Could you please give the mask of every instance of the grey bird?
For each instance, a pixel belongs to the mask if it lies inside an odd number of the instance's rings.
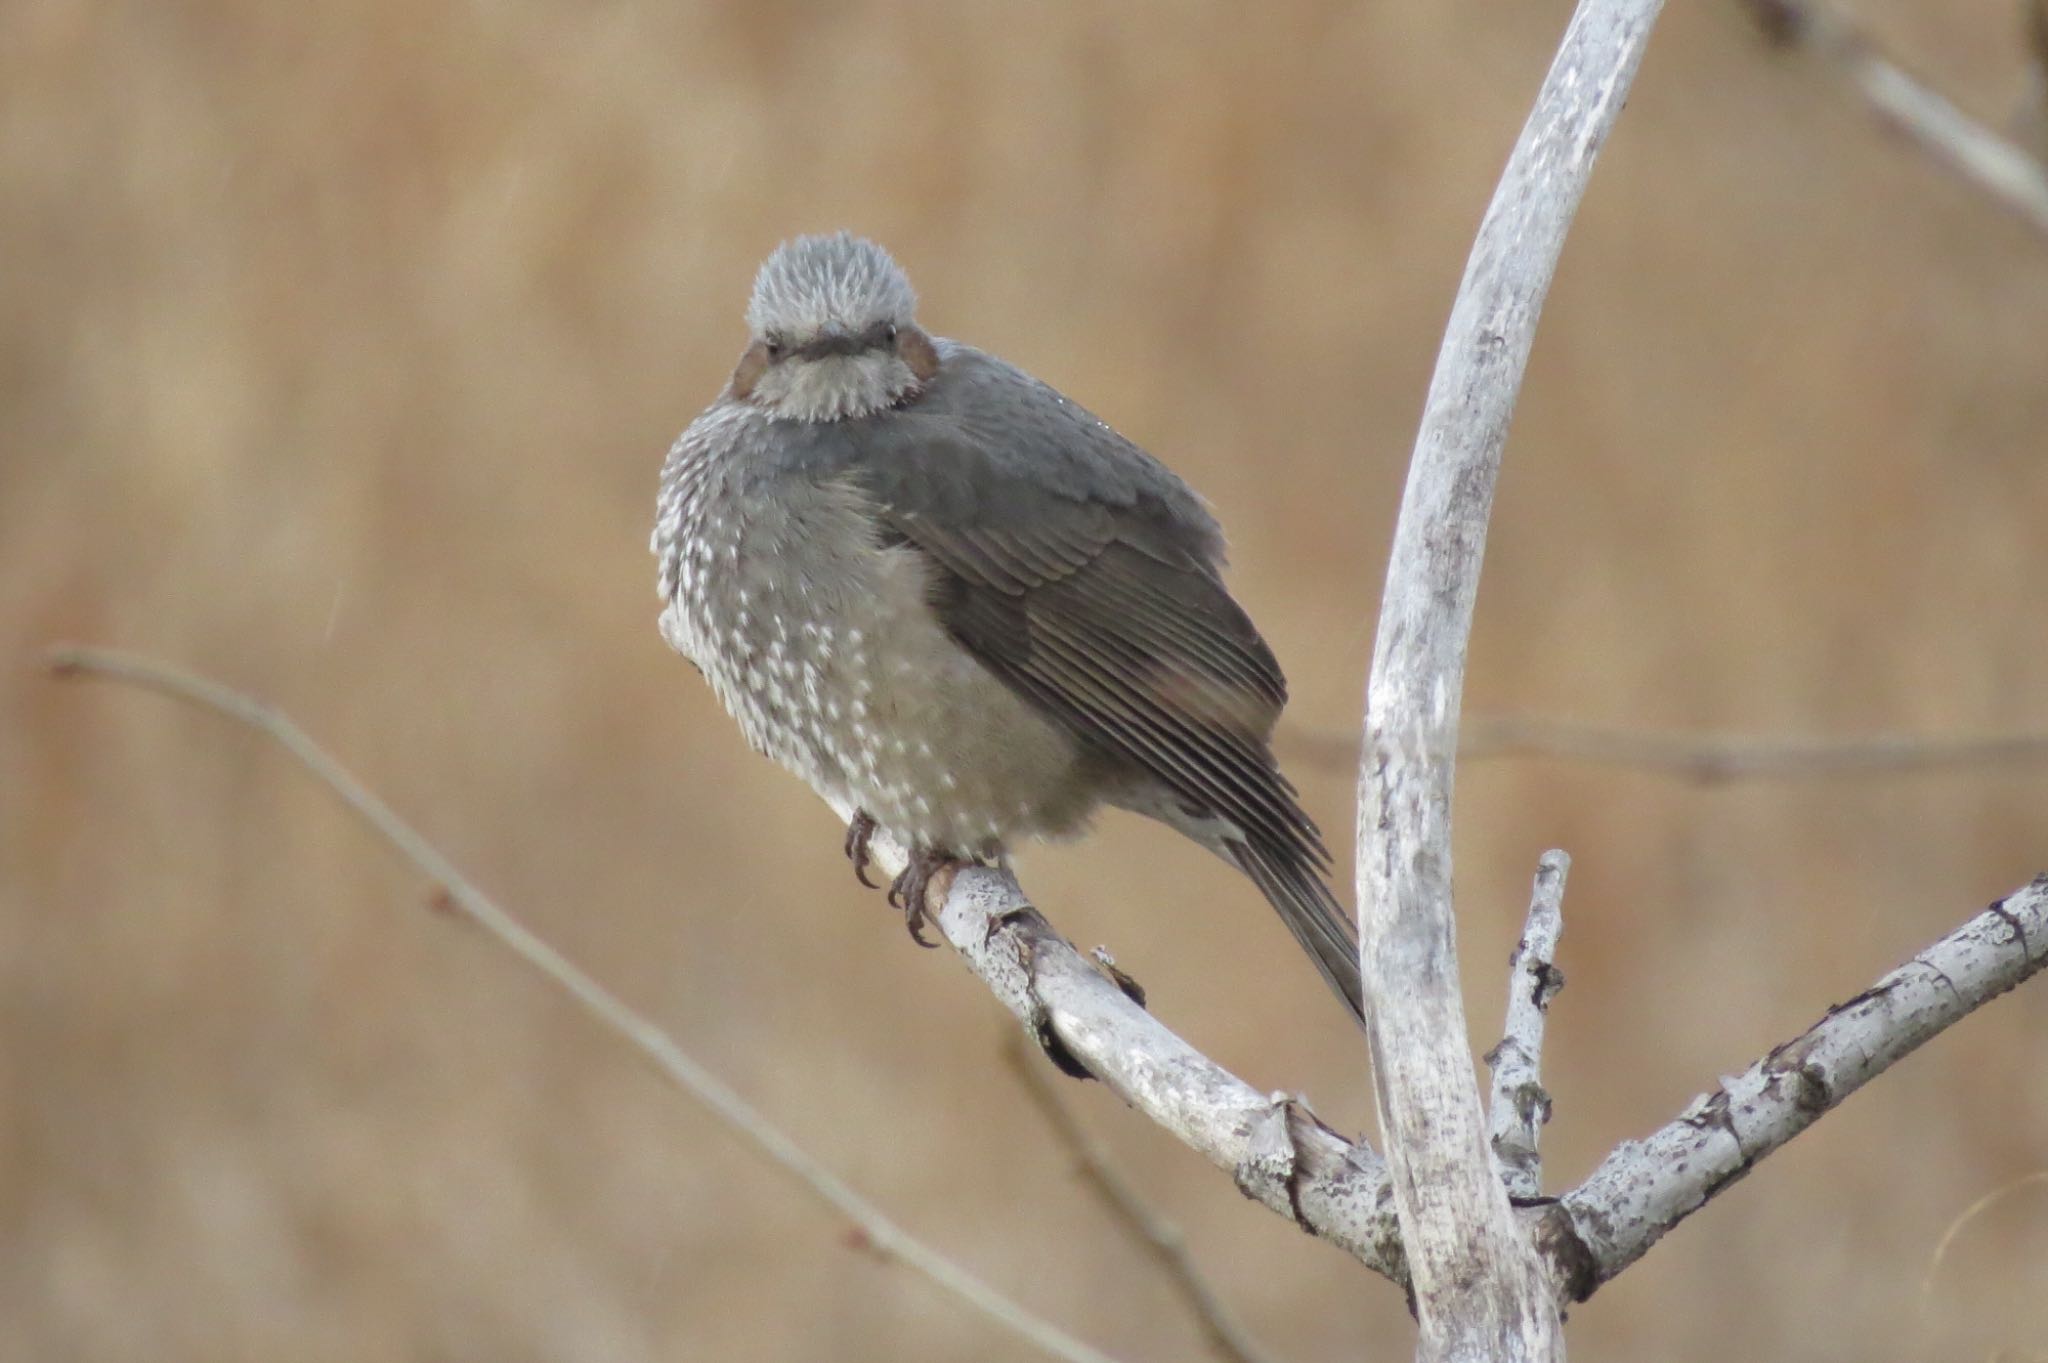
[[[908,278],[881,247],[845,232],[786,241],[761,266],[746,313],[751,339],[724,390],[671,447],[662,471],[655,534],[664,637],[699,668],[752,745],[855,814],[845,844],[865,884],[869,838],[879,826],[912,851],[891,892],[920,943],[928,877],[947,862],[1000,859],[1017,840],[1075,835],[1104,803],[1160,819],[1240,869],[1269,901],[1355,1016],[1363,1017],[1359,964],[1348,917],[1323,881],[1331,858],[1269,749],[1287,689],[1275,657],[1222,582],[1223,535],[1200,498],[1168,468],[1061,393],[990,354],[920,330]]]

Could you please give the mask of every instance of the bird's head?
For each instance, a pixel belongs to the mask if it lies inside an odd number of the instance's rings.
[[[747,311],[752,341],[732,375],[731,395],[786,419],[826,421],[863,415],[904,402],[938,371],[938,356],[930,338],[914,324],[915,295],[900,266],[877,244],[843,231],[829,236],[800,236],[779,246],[761,266]]]

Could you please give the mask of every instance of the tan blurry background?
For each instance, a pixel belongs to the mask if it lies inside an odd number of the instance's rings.
[[[1463,252],[1567,12],[1562,3],[1191,6],[797,5],[10,0],[0,13],[0,1349],[5,1360],[498,1360],[1027,1358],[1024,1350],[913,1277],[847,1248],[841,1225],[478,936],[424,909],[430,888],[257,740],[151,697],[43,679],[37,652],[57,639],[112,643],[203,668],[285,705],[529,921],[662,1022],[837,1170],[971,1268],[1123,1358],[1197,1358],[1198,1335],[1082,1186],[997,1057],[1005,1027],[979,986],[852,884],[829,813],[745,746],[695,676],[659,642],[646,537],[661,452],[725,378],[753,265],[783,234],[849,225],[887,241],[921,287],[926,324],[1026,364],[1167,458],[1213,500],[1234,537],[1235,583],[1290,671],[1302,727],[1354,724],[1394,497]],[[1680,0],[1666,17],[1563,262],[1511,443],[1474,644],[1471,707],[1657,728],[1949,734],[2048,728],[2048,246],[1885,134],[1821,68],[1763,49],[1732,6]],[[1549,1175],[1561,1183],[2048,862],[2048,769],[1693,788],[1613,770],[1524,761],[1471,767],[1460,782],[1459,891],[1474,1030],[1486,1045],[1535,856],[1554,843],[1576,855],[1550,1060]],[[1964,1228],[1924,1299],[1933,1248],[1971,1200],[2048,1163],[2048,986],[2034,985],[1944,1037],[1735,1188],[1572,1318],[1579,1358],[2048,1358],[2048,1189],[2022,1189]],[[1091,844],[1028,854],[1024,880],[1077,941],[1109,943],[1169,1022],[1260,1086],[1302,1090],[1340,1127],[1371,1126],[1359,1040],[1252,892],[1171,836],[1119,816]],[[1279,1222],[1095,1087],[1066,1086],[1085,1118],[1172,1216],[1252,1329],[1288,1360],[1407,1356],[1399,1294]],[[1864,16],[1979,115],[2002,116],[2025,73],[2007,0],[1869,0]],[[1309,807],[1348,842],[1349,773],[1295,764]]]

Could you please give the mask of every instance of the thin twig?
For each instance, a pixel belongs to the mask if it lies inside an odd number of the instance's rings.
[[[1562,928],[1561,906],[1571,859],[1560,849],[1544,853],[1535,876],[1524,932],[1510,960],[1510,977],[1503,1040],[1485,1057],[1492,1071],[1490,1146],[1510,1199],[1536,1199],[1541,1192],[1540,1129],[1551,1117],[1551,1098],[1541,1083],[1541,1062],[1548,1005],[1565,981],[1553,962]]]
[[[1898,65],[1840,10],[1817,0],[1740,0],[1772,40],[1804,47],[1834,63],[1886,123],[1900,130],[1943,166],[2043,233],[2048,235],[2048,168],[2025,151],[1962,112],[1952,102]]]
[[[1358,775],[1357,882],[1361,951],[1383,1142],[1414,1286],[1422,1360],[1562,1358],[1561,1325],[1548,1282],[1493,1170],[1459,983],[1452,895],[1452,788],[1467,649],[1492,501],[1503,449],[1545,296],[1594,162],[1626,99],[1662,0],[1581,0],[1477,232],[1437,359],[1398,517],[1375,640]]]
[[[1515,759],[1547,759],[1628,768],[1693,784],[1708,785],[1764,779],[1819,779],[1887,773],[1910,774],[1960,767],[2048,763],[2048,734],[2017,734],[1935,738],[1905,735],[1875,735],[1845,738],[1744,736],[1637,730],[1534,716],[1468,716],[1459,743],[1460,764]],[[1354,736],[1282,727],[1277,740],[1283,750],[1306,761],[1349,770],[1359,747]]]
[[[1924,1327],[1930,1317],[1938,1279],[1952,1246],[1963,1230],[1980,1215],[2022,1189],[2037,1184],[2048,1184],[2048,1169],[2032,1171],[2007,1182],[1977,1198],[1950,1223],[1935,1246],[1922,1280],[1919,1295],[1919,1316]]]
[[[199,676],[141,657],[104,650],[68,647],[50,651],[48,664],[58,676],[93,676],[141,687],[205,708],[254,729],[281,746],[407,859],[445,890],[446,901],[575,999],[592,1016],[650,1060],[660,1072],[855,1225],[867,1248],[886,1260],[898,1260],[1049,1356],[1081,1363],[1114,1363],[1110,1358],[1008,1298],[904,1230],[760,1114],[725,1083],[685,1053],[667,1035],[499,906],[449,859],[285,715],[249,696]]]
[[[1027,1048],[1020,1033],[1012,1033],[1004,1048],[1005,1057],[1039,1110],[1074,1157],[1077,1168],[1108,1207],[1152,1254],[1187,1305],[1218,1357],[1238,1363],[1271,1363],[1271,1355],[1258,1345],[1193,1261],[1180,1227],[1153,1207],[1114,1164],[1106,1150],[1083,1127],[1061,1097],[1052,1072],[1042,1056]]]

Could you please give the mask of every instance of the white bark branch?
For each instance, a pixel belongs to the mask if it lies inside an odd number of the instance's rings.
[[[1565,1222],[1549,1221],[1544,1251],[1574,1298],[1582,1299],[1638,1259],[1663,1235],[1864,1084],[1963,1017],[2048,966],[2048,873],[1988,908],[1850,1000],[1832,1007],[1819,1022],[1695,1101],[1671,1123],[1641,1141],[1626,1142],[1613,1151],[1583,1185],[1560,1200]]]
[[[2048,966],[2048,874],[1978,916],[1763,1058],[1644,1141],[1624,1143],[1583,1185],[1560,1200],[1518,1209],[1514,1223],[1544,1262],[1546,1288],[1559,1304],[1583,1300],[1637,1259],[1664,1234],[1851,1092],[1964,1016]],[[1189,1047],[1055,932],[1004,871],[975,867],[935,880],[930,895],[941,931],[970,967],[1033,1035],[1108,1083],[1124,1099],[1231,1176],[1243,1192],[1399,1284],[1408,1272],[1384,1165],[1363,1143],[1352,1144],[1319,1123],[1298,1101],[1256,1091]],[[1538,901],[1563,891],[1561,874],[1550,887],[1538,882]]]
[[[2048,166],[1962,112],[1952,102],[1895,63],[1866,34],[1832,6],[1810,0],[1743,0],[1772,40],[1804,47],[1834,63],[1884,121],[1906,135],[1941,165],[2041,232],[2048,233]],[[2033,22],[2048,25],[2037,13]]]
[[[1230,1174],[1240,1191],[1398,1283],[1406,1278],[1383,1164],[1363,1142],[1353,1143],[1322,1124],[1300,1099],[1254,1089],[1199,1053],[1152,1016],[1049,926],[1006,871],[968,866],[947,885],[942,877],[932,885],[939,928],[963,959],[1040,1043],[1071,1060],[1218,1168]]]
[[[1255,1089],[1181,1040],[1052,927],[1006,869],[970,865],[935,875],[928,889],[928,913],[963,961],[1048,1053],[1105,1083],[1125,1101],[1231,1177],[1241,1192],[1404,1287],[1408,1279],[1383,1162],[1364,1141],[1351,1142],[1322,1124],[1300,1099]],[[892,876],[906,864],[906,849],[879,829],[869,843],[874,866]],[[854,806],[833,803],[841,819],[852,819]]]
[[[1460,992],[1451,893],[1451,801],[1466,650],[1495,479],[1540,309],[1593,162],[1624,101],[1662,0],[1582,0],[1478,231],[1432,379],[1397,527],[1368,685],[1357,832],[1361,953],[1383,1138],[1421,1329],[1420,1358],[1555,1359],[1564,1355],[1560,1324],[1548,1281],[1493,1171]]]
[[[1490,1106],[1491,1147],[1503,1185],[1512,1200],[1537,1198],[1541,1192],[1540,1129],[1551,1117],[1551,1100],[1541,1081],[1541,1060],[1548,1005],[1565,981],[1553,962],[1562,928],[1562,902],[1571,858],[1560,849],[1544,853],[1535,876],[1524,932],[1510,960],[1510,976],[1503,1040],[1485,1057],[1493,1072]]]

